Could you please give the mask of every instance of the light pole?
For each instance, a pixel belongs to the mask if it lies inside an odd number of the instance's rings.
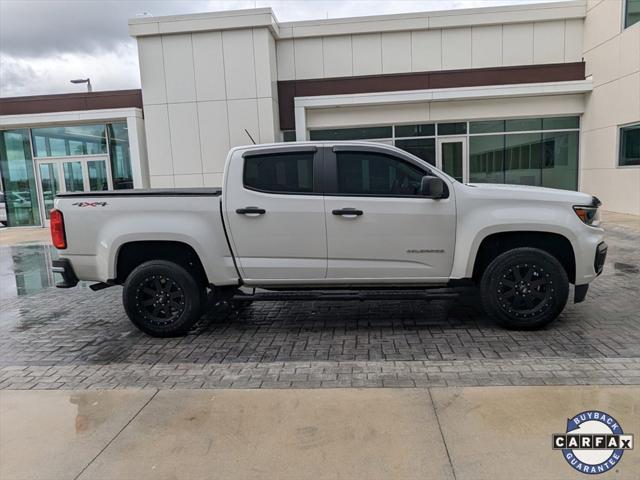
[[[87,83],[87,92],[92,92],[92,88],[90,80],[90,78],[85,78],[87,79],[73,79],[69,81],[74,84],[78,84]]]

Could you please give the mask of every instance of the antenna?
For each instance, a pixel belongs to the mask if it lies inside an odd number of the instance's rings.
[[[251,140],[254,145],[256,144],[255,140],[253,138],[246,128],[244,130],[245,132]]]

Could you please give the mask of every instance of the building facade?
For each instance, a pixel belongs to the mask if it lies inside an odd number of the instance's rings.
[[[588,191],[600,197],[609,210],[640,214],[640,28],[639,0],[580,1],[283,23],[277,20],[270,8],[178,16],[137,18],[130,21],[130,32],[138,42],[146,132],[148,141],[150,185],[160,187],[220,185],[225,155],[230,147],[243,144],[299,140],[364,139],[394,144],[417,155],[463,181],[527,184]]]
[[[137,90],[37,96],[0,99],[0,186],[5,195],[8,227],[47,226],[55,194],[59,192],[138,188],[149,186],[141,92]]]

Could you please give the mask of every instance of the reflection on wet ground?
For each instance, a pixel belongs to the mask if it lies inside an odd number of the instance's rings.
[[[51,271],[51,260],[58,258],[57,250],[49,245],[25,245],[20,246],[0,246],[0,297],[4,300],[18,296],[31,294],[55,285],[56,282],[61,281],[61,277]]]

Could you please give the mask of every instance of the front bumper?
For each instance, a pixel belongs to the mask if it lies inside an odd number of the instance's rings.
[[[597,277],[602,273],[604,265],[606,258],[608,247],[606,242],[602,241],[597,245],[593,266]],[[574,303],[579,303],[583,301],[586,297],[589,286],[588,282],[587,284],[575,285],[574,294]]]
[[[76,286],[79,282],[77,277],[69,260],[65,258],[52,261],[52,270],[54,273],[58,273],[62,275],[63,281],[56,283],[56,287],[61,288],[71,288]]]
[[[607,253],[608,247],[605,241],[598,243],[594,260],[594,269],[597,275],[599,275],[602,273]]]

